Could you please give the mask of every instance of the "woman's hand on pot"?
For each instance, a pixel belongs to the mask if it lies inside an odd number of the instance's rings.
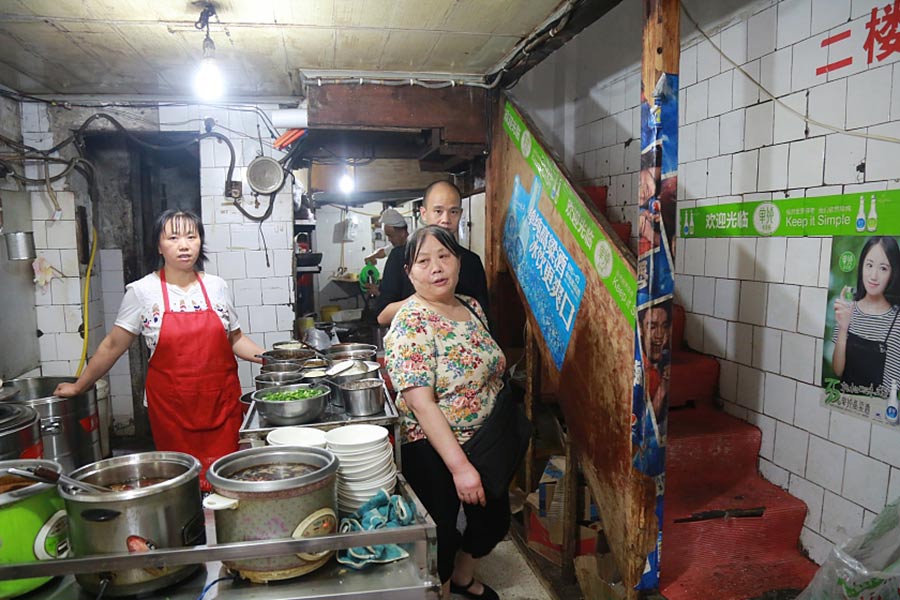
[[[479,504],[483,507],[486,503],[484,490],[481,482],[480,473],[469,463],[457,472],[453,472],[453,478],[458,497],[463,503],[470,504]]]
[[[56,388],[53,393],[54,396],[61,397],[73,397],[78,395],[83,392],[81,392],[75,383],[60,383]]]

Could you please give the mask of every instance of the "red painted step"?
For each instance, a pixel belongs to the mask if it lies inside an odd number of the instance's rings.
[[[803,589],[818,568],[798,551],[798,538],[807,509],[802,502],[759,476],[756,464],[762,435],[755,427],[707,406],[672,411],[669,415],[661,581],[661,593],[670,600],[745,600],[778,589]],[[719,517],[675,523],[703,512],[764,508],[759,516]]]
[[[671,408],[684,406],[690,403],[698,404],[711,404],[711,399],[717,396],[720,367],[718,361],[712,357],[687,350],[672,352],[670,392],[669,404]]]

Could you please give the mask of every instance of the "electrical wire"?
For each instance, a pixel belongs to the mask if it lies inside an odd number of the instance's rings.
[[[211,589],[215,585],[223,581],[232,581],[237,578],[234,576],[224,576],[216,579],[211,582],[204,587],[201,592],[197,599],[198,600],[203,600],[206,595]]]
[[[808,125],[813,125],[835,133],[867,139],[900,144],[900,138],[849,130],[815,120],[789,106],[778,98],[744,69],[721,50],[693,17],[684,3],[680,1],[679,3],[684,14],[697,30],[718,53],[729,63],[746,77],[766,95],[783,109],[801,119]]]

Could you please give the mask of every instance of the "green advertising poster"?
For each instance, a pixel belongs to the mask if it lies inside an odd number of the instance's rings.
[[[833,239],[822,362],[822,385],[825,389],[823,401],[827,407],[871,421],[895,426],[898,421],[895,384],[900,384],[900,286],[898,275],[900,271],[900,238],[893,236],[840,236]]]
[[[504,128],[534,172],[540,177],[543,187],[558,213],[604,283],[620,310],[633,328],[635,324],[635,301],[637,290],[637,281],[622,258],[616,251],[613,244],[590,216],[582,201],[563,176],[553,160],[534,139],[520,116],[510,102],[506,102],[504,117]]]
[[[847,236],[900,235],[900,189],[875,192],[805,198],[723,204],[680,209],[681,238],[688,238],[799,236]]]

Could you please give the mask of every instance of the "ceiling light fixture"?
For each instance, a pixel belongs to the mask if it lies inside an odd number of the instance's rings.
[[[213,101],[221,98],[224,91],[224,85],[223,78],[215,57],[216,46],[209,34],[209,19],[215,16],[218,20],[214,6],[207,4],[203,9],[198,20],[195,24],[195,28],[206,31],[202,46],[202,58],[194,80],[194,87],[196,95],[206,101]]]

